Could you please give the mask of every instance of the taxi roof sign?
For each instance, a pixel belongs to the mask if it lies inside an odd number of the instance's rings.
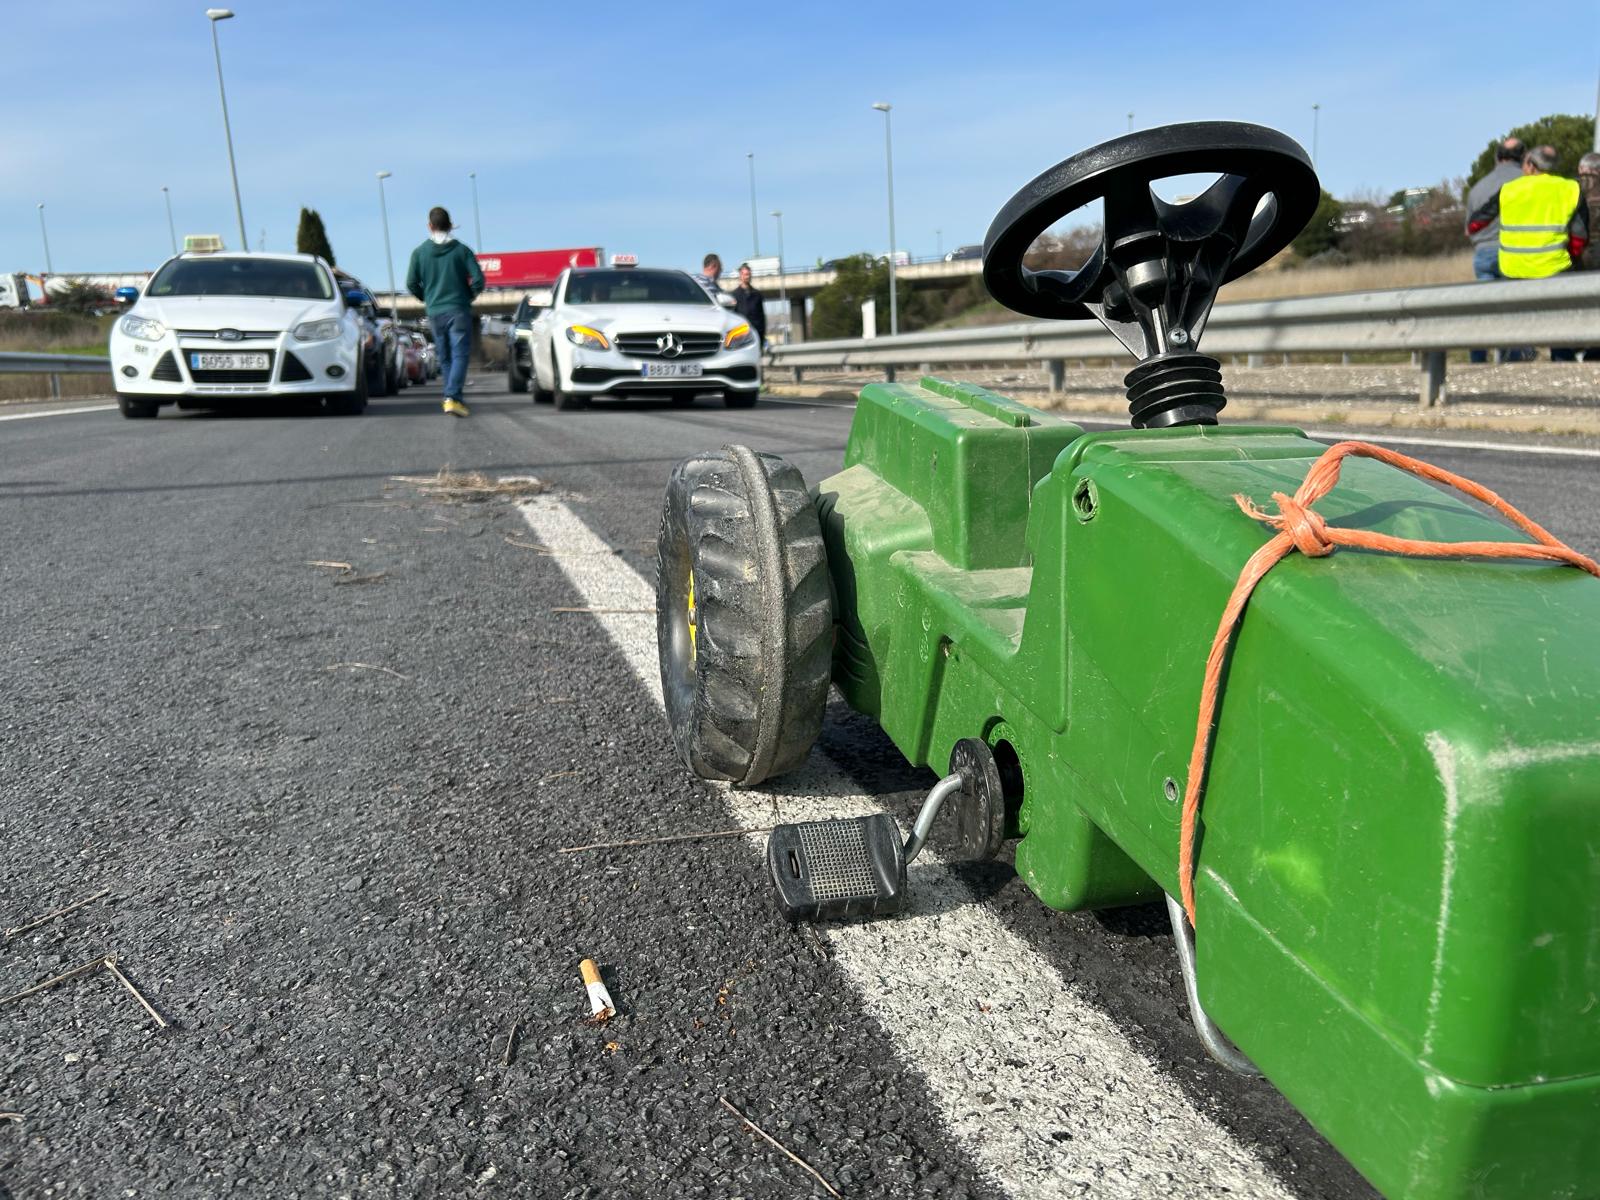
[[[633,253],[615,253],[610,256],[610,266],[614,268],[633,267],[638,266],[638,255]]]
[[[191,234],[184,237],[184,253],[214,253],[223,251],[225,247],[221,236],[217,234]]]

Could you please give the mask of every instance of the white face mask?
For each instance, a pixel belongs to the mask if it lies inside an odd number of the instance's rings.
[[[454,240],[451,232],[447,231],[436,231],[430,231],[430,239],[437,244],[444,244]]]

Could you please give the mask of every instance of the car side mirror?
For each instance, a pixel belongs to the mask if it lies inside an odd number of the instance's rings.
[[[352,289],[344,292],[344,298],[347,304],[353,307],[357,307],[373,304],[373,300],[369,293],[358,289]]]
[[[736,307],[736,303],[732,296],[725,292],[718,292],[715,296],[716,302],[722,307],[731,309]]]

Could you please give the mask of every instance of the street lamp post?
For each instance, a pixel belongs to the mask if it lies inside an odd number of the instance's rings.
[[[936,229],[936,257],[942,260],[943,256],[942,245],[942,229]]]
[[[891,122],[890,115],[892,105],[886,102],[873,103],[872,108],[883,113],[885,120],[885,135],[889,238],[890,243],[888,256],[890,292],[890,333],[893,337],[898,333],[896,249],[894,214],[892,152]]]
[[[387,170],[381,170],[376,173],[380,198],[380,209],[382,217],[391,304],[391,318],[397,322],[398,318],[393,259],[390,240],[389,224],[387,215],[384,182],[392,173]]]
[[[211,23],[221,106],[240,237],[241,248],[248,251],[248,240],[240,195],[224,85],[217,28],[218,22],[234,18],[233,10],[222,8],[211,8],[206,10],[206,15]]]
[[[746,154],[749,171],[750,203],[751,208],[753,257],[760,257],[754,165],[754,156],[752,152]]]
[[[789,324],[791,317],[784,276],[784,245],[782,220],[783,214],[781,210],[774,210],[771,214],[776,221],[778,242],[778,263],[780,294],[780,302],[783,308],[785,317],[785,340],[788,340]]]
[[[178,250],[169,189],[165,184],[161,188],[164,198],[171,242],[172,253],[176,255]]]
[[[38,202],[37,207],[41,231],[45,261],[47,275],[53,275],[53,265],[52,265],[44,212],[45,206],[43,202]]]
[[[1312,103],[1313,122],[1312,152],[1311,156],[1313,169],[1317,167],[1320,114],[1320,103]]]
[[[1127,131],[1132,133],[1133,129],[1134,119],[1135,115],[1134,112],[1127,112]]]
[[[482,240],[478,193],[475,172],[469,172],[469,178],[471,182],[473,202],[475,237],[475,247],[480,252],[484,250],[484,245]]]

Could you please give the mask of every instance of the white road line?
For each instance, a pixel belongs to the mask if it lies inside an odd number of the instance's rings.
[[[1351,430],[1320,430],[1306,429],[1308,437],[1330,441],[1363,440],[1381,443],[1387,442],[1396,444],[1523,454],[1539,456],[1559,456],[1589,458],[1600,458],[1600,448],[1570,447],[1478,441],[1464,439],[1449,439],[1420,436],[1396,435],[1383,431],[1362,432]]]
[[[912,870],[910,911],[895,919],[820,928],[833,946],[834,960],[910,1069],[920,1072],[954,1135],[978,1167],[1020,1200],[1089,1195],[1105,1198],[1227,1194],[1243,1198],[1284,1197],[1283,1186],[1252,1153],[1190,1103],[1179,1087],[1136,1050],[1105,1014],[1079,996],[1052,966],[983,907],[965,885],[926,852]],[[590,606],[608,611],[595,616],[659,706],[661,699],[654,616],[630,611],[654,608],[654,588],[617,556],[561,501],[546,497],[525,502],[520,509],[541,544],[575,553],[554,559]],[[881,811],[819,752],[805,768],[781,780],[780,791],[723,792],[730,810],[747,829],[771,824],[774,805],[789,821]]]
[[[113,411],[118,407],[114,404],[102,405],[6,414],[0,414],[0,421],[11,421],[72,414],[108,411]]]
[[[1361,440],[1373,442],[1523,454],[1592,458],[1600,458],[1600,448],[1568,447],[1523,443],[1509,443],[1398,434],[1386,430],[1332,429],[1304,428],[1303,432],[1311,438],[1333,442],[1348,440]],[[1095,421],[1120,421],[1122,414],[1063,413],[1056,414],[1070,419],[1079,418]],[[1221,426],[1218,432],[1226,432],[1226,426]]]

